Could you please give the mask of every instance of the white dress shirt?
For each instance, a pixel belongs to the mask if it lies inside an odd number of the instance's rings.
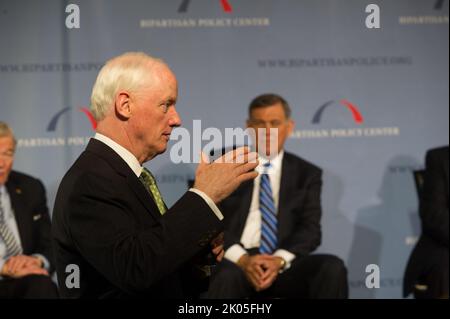
[[[102,142],[108,146],[116,152],[127,164],[132,170],[139,179],[140,174],[141,175],[143,168],[137,159],[132,153],[122,146],[106,136],[96,132],[94,138]],[[210,197],[203,192],[192,187],[189,191],[193,192],[200,196],[208,205],[220,221],[224,219],[223,215],[215,203],[211,199]]]
[[[259,196],[261,175],[257,175],[259,176],[254,180],[254,184],[250,209],[242,235],[241,240],[242,245],[236,244],[227,249],[225,253],[225,258],[235,263],[237,263],[241,257],[247,253],[247,249],[259,248],[261,236],[261,213],[259,207]],[[261,174],[267,172],[271,184],[275,207],[278,207],[281,176],[282,172],[282,162],[284,154],[282,150],[274,159],[270,161],[271,166],[268,169],[263,166],[269,161],[263,157],[258,158],[260,163],[256,170]],[[274,252],[273,256],[277,256],[283,258],[286,262],[285,270],[289,268],[292,262],[295,258],[295,255],[286,250],[280,249]]]

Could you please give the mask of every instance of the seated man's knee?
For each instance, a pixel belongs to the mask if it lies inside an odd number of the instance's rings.
[[[249,292],[249,285],[244,273],[237,265],[227,260],[223,260],[217,267],[216,271],[214,271],[211,277],[210,286],[207,294],[207,298],[221,299],[222,298],[244,298],[248,296]]]
[[[31,298],[35,299],[44,298],[49,298],[51,299],[58,298],[58,294],[56,285],[49,276],[37,275],[29,275],[21,279],[23,288],[23,298]]]
[[[334,277],[339,276],[346,278],[347,274],[347,270],[345,265],[343,261],[339,257],[332,255],[321,255],[322,262],[321,265],[321,271],[322,275]]]
[[[236,280],[241,281],[239,280],[245,279],[245,275],[243,271],[235,264],[234,263],[227,260],[223,260],[217,267],[217,272],[213,273],[213,278],[216,277],[223,279],[226,279],[232,282]]]
[[[313,298],[326,299],[344,299],[348,298],[348,289],[347,270],[343,261],[335,255],[322,255],[318,258],[321,258],[316,284],[318,285],[313,289],[312,294]]]

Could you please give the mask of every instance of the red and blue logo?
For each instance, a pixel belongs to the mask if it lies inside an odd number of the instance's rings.
[[[46,131],[49,132],[55,132],[56,130],[61,117],[65,114],[67,114],[71,111],[76,110],[82,112],[89,121],[93,130],[95,130],[97,126],[97,123],[94,117],[90,111],[87,107],[71,108],[73,107],[66,107],[54,115],[51,119],[47,127]]]
[[[313,117],[312,122],[314,124],[318,124],[321,122],[323,115],[327,109],[331,108],[332,107],[343,107],[349,110],[351,116],[353,120],[356,124],[361,124],[365,121],[361,113],[356,105],[348,101],[348,100],[343,99],[341,100],[332,100],[327,102],[320,107],[316,112]]]
[[[183,0],[180,5],[178,9],[178,12],[181,13],[186,13],[190,4],[191,0]],[[231,6],[228,1],[229,0],[220,0],[221,6],[222,6],[222,10],[226,13],[230,13],[233,11]]]

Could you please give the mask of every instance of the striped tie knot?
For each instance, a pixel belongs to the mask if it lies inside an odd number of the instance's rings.
[[[264,175],[268,175],[269,173],[269,169],[272,168],[272,164],[270,162],[266,162],[268,163],[263,164],[263,168],[262,173]]]

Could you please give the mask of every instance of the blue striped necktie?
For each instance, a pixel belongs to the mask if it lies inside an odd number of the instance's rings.
[[[261,214],[261,230],[260,253],[263,254],[267,254],[272,255],[277,248],[278,243],[277,236],[277,212],[273,198],[272,189],[269,177],[266,170],[270,167],[270,163],[266,163],[264,166],[264,171],[261,175],[260,185],[259,200],[259,206]]]
[[[0,236],[5,244],[6,248],[6,254],[5,259],[8,259],[10,257],[22,254],[22,249],[15,237],[15,236],[7,224],[6,218],[6,214],[4,211],[2,200],[3,195],[0,187]]]

